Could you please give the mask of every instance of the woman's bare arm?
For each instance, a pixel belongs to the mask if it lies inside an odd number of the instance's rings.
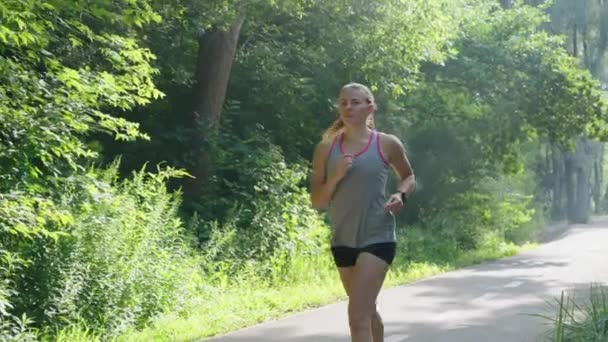
[[[320,210],[326,207],[330,200],[340,179],[335,174],[326,179],[325,174],[326,162],[328,151],[331,145],[324,142],[320,142],[315,149],[313,157],[312,169],[311,200],[313,208]]]

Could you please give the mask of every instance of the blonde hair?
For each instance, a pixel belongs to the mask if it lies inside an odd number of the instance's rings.
[[[358,83],[350,83],[343,86],[340,93],[348,89],[354,89],[362,91],[366,96],[367,102],[373,106],[374,110],[376,109],[376,105],[375,100],[373,94],[368,87],[362,84]],[[323,141],[330,141],[338,134],[343,130],[344,124],[339,116],[325,131],[322,136]],[[375,125],[373,113],[368,116],[366,124],[368,128],[373,129],[375,128]]]

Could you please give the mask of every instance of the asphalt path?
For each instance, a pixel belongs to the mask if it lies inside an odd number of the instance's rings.
[[[600,217],[585,225],[574,225],[563,231],[553,233],[548,241],[537,248],[521,253],[516,256],[469,267],[412,283],[383,290],[379,299],[380,310],[385,322],[385,342],[435,341],[439,342],[488,341],[492,342],[545,341],[551,328],[548,320],[534,316],[538,314],[554,316],[556,300],[564,289],[582,296],[592,283],[608,283],[608,218]],[[349,341],[345,300],[337,303],[289,316],[283,319],[257,325],[207,340],[218,342],[235,342],[282,341],[305,342],[320,341],[337,342]]]

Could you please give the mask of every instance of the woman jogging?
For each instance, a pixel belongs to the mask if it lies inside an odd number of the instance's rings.
[[[332,230],[331,250],[349,300],[348,305],[348,317],[352,342],[382,342],[384,335],[384,326],[376,305],[376,301],[387,271],[395,256],[396,244],[394,215],[403,207],[407,197],[415,189],[415,178],[402,143],[397,137],[379,132],[374,129],[373,117],[376,107],[373,95],[366,86],[356,83],[349,83],[340,90],[339,117],[326,132],[314,151],[311,201],[314,208],[321,210],[327,206]],[[400,179],[397,189],[388,197],[385,189],[390,167],[394,170]]]

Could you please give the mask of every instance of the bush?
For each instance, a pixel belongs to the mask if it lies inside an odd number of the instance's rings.
[[[305,168],[296,165],[288,166],[282,161],[277,161],[272,168],[257,169],[256,180],[249,194],[243,193],[243,199],[234,203],[223,222],[213,221],[202,222],[198,229],[204,231],[207,238],[202,245],[205,260],[204,264],[210,274],[222,274],[224,271],[216,272],[223,267],[228,274],[235,274],[249,263],[256,262],[259,273],[265,275],[270,282],[284,276],[289,269],[291,259],[297,254],[317,254],[321,253],[328,238],[329,229],[311,207],[307,190],[299,185],[306,177]]]
[[[406,259],[413,261],[422,261],[443,263],[452,260],[462,253],[480,248],[482,244],[492,240],[504,242],[520,242],[513,239],[524,240],[532,235],[530,223],[535,213],[534,209],[530,208],[532,197],[520,195],[516,193],[503,193],[494,189],[481,189],[462,193],[445,200],[445,205],[431,215],[423,217],[421,222],[407,229],[405,242]]]
[[[130,180],[116,181],[116,165],[103,172],[93,171],[83,175],[76,175],[57,181],[57,195],[25,208],[21,212],[4,218],[0,223],[3,229],[22,230],[26,227],[33,232],[36,226],[31,223],[39,223],[38,232],[13,238],[8,250],[3,251],[2,276],[9,288],[3,289],[2,303],[9,315],[16,317],[24,315],[31,318],[33,326],[44,327],[49,332],[71,325],[84,322],[88,327],[115,336],[129,328],[142,326],[162,311],[185,309],[187,303],[197,291],[196,286],[201,283],[198,261],[191,253],[177,211],[179,205],[178,194],[169,194],[164,185],[166,179],[183,173],[170,169],[160,170],[155,174],[136,172]],[[44,216],[45,211],[25,210],[40,207],[40,203],[47,203],[55,210]],[[7,213],[12,203],[5,195],[0,206]],[[19,262],[15,265],[7,262],[13,254]],[[30,221],[20,224],[24,217]],[[19,272],[11,272],[17,267]]]
[[[287,276],[291,259],[297,254],[320,254],[327,243],[329,230],[317,213],[312,209],[306,184],[309,169],[303,165],[287,163],[280,148],[275,145],[261,126],[251,127],[235,132],[229,115],[224,122],[224,127],[213,142],[214,176],[210,179],[207,192],[195,207],[189,226],[198,238],[205,259],[204,266],[207,273],[219,279],[228,276],[232,277],[255,264],[256,273],[271,281]]]
[[[73,221],[69,213],[57,207],[53,201],[41,195],[24,191],[14,190],[4,194],[0,194],[0,329],[0,335],[17,338],[29,334],[29,325],[35,322],[30,318],[40,314],[39,305],[43,296],[39,293],[48,293],[47,283],[31,283],[32,277],[38,267],[37,261],[45,258],[44,249],[36,248],[42,244],[54,245],[60,237],[65,237],[66,233],[60,230]]]

